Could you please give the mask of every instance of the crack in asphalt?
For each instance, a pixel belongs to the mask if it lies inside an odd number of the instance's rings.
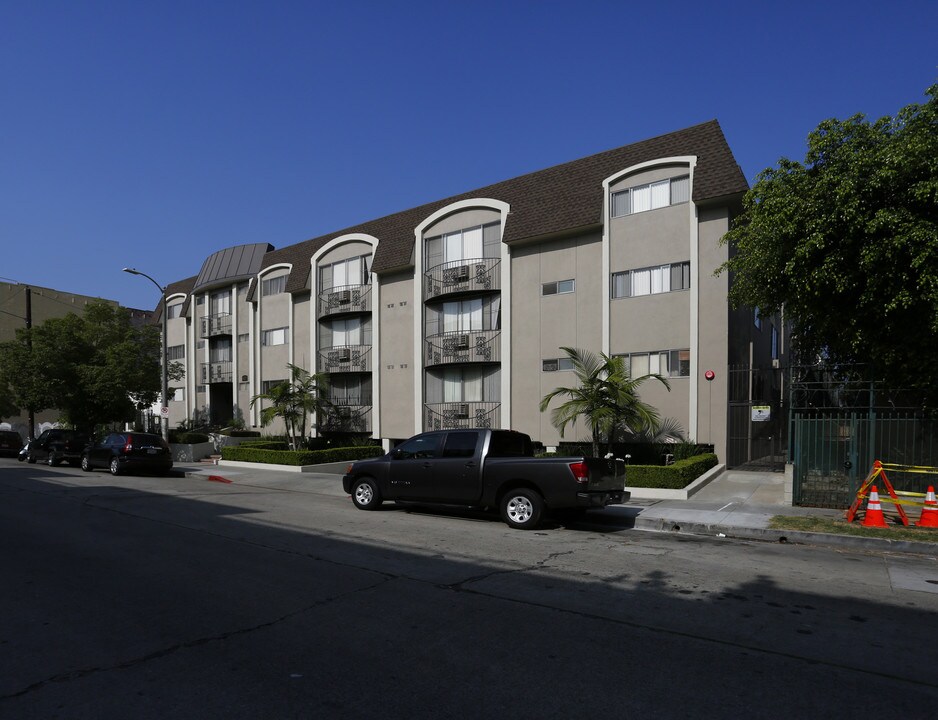
[[[166,657],[181,651],[202,646],[216,642],[223,642],[233,638],[270,628],[318,608],[323,607],[358,593],[370,591],[394,579],[387,575],[378,582],[331,597],[325,598],[271,620],[249,627],[241,628],[218,634],[185,641],[133,658],[110,665],[78,669],[55,675],[35,682],[15,692],[0,695],[0,701],[19,698],[41,689],[50,684],[70,681],[84,678],[99,673],[130,669],[146,663]]]

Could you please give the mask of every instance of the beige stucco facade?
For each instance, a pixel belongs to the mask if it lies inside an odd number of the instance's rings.
[[[605,163],[582,188],[584,173],[538,173],[277,251],[270,247],[247,273],[243,264],[234,278],[204,269],[196,283],[180,281],[187,315],[170,321],[170,342],[186,339],[192,349],[186,400],[173,405],[173,422],[203,411],[220,421],[242,417],[248,427],[258,427],[261,404],[250,407],[251,398],[288,376],[288,362],[327,377],[333,408],[328,416],[311,419],[314,433],[363,435],[390,443],[427,429],[478,425],[519,429],[549,447],[562,440],[539,401],[555,387],[575,385],[575,376],[564,363],[563,346],[621,356],[634,373],[655,372],[666,378],[671,390],[652,378],[641,385],[641,398],[684,427],[687,437],[725,451],[727,436],[727,367],[753,357],[770,363],[779,349],[766,328],[753,332],[750,313],[728,309],[728,276],[714,273],[728,257],[722,241],[745,188],[744,179],[730,181],[731,194],[714,189],[714,158],[687,151],[692,145],[674,145],[680,152],[622,154],[632,160]],[[196,329],[210,313],[211,295],[227,288],[232,291],[231,375],[224,383],[200,382],[199,366],[213,363],[212,347],[224,345],[223,336],[200,337]],[[527,202],[526,192],[537,196],[541,180],[560,188],[551,201]],[[589,431],[581,425],[566,429],[566,440],[586,440]],[[282,276],[287,279],[271,293],[267,281]],[[595,212],[579,212],[579,206],[587,196]],[[583,220],[565,219],[572,207]],[[728,149],[723,164],[734,169]],[[520,232],[523,224],[543,231]]]

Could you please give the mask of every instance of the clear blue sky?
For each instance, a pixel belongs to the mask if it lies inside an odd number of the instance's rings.
[[[456,193],[716,118],[749,181],[783,156],[803,160],[806,136],[822,119],[863,113],[872,118],[893,114],[902,106],[924,101],[924,90],[938,80],[938,2],[931,0],[880,2],[547,2],[265,2],[9,0],[0,3],[0,278],[117,300],[131,307],[153,308],[160,298],[150,282],[119,272],[123,266],[137,267],[164,284],[197,274],[205,256],[227,246],[265,241],[279,248]]]

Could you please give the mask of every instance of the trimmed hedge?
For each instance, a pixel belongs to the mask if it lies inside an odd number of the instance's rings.
[[[210,442],[211,438],[207,434],[199,432],[186,432],[170,430],[169,439],[170,443],[183,444],[198,444]]]
[[[271,450],[289,450],[289,445],[286,441],[278,440],[264,440],[247,440],[240,443],[237,447],[244,448]]]
[[[361,447],[332,448],[327,450],[303,451],[260,449],[255,446],[247,446],[241,445],[221,448],[222,460],[299,466],[356,460],[380,456],[384,454],[383,448],[377,446]]]
[[[652,465],[627,465],[626,470],[626,487],[656,488],[667,489],[682,489],[686,487],[703,474],[718,464],[718,457],[712,453],[706,453],[683,460],[679,460],[668,466]]]

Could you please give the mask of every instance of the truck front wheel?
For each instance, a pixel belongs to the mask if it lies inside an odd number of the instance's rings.
[[[537,492],[524,488],[520,488],[507,492],[501,500],[500,509],[502,518],[510,527],[518,529],[533,529],[539,524],[544,508],[544,501]]]
[[[381,505],[382,501],[380,493],[374,480],[370,478],[364,478],[356,481],[352,488],[352,498],[353,502],[358,509],[367,510],[375,510]]]

